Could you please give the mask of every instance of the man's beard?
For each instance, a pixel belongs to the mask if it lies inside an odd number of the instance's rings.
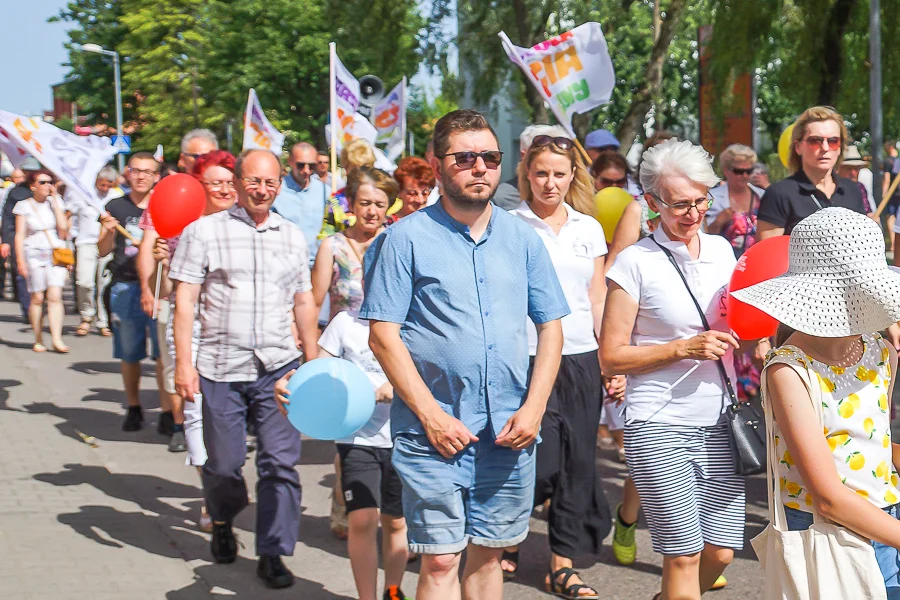
[[[467,211],[479,211],[484,209],[487,204],[491,201],[495,194],[497,186],[492,187],[487,195],[474,195],[463,188],[458,186],[451,180],[448,179],[443,182],[443,196],[447,198],[458,210]]]

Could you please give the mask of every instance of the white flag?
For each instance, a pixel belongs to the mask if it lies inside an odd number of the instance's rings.
[[[338,108],[343,108],[346,114],[351,114],[356,112],[359,106],[361,97],[361,89],[358,81],[342,63],[337,56],[336,51],[332,48],[334,52],[334,73],[335,89],[333,90],[335,102]]]
[[[252,87],[249,92],[247,107],[245,112],[243,150],[258,149],[263,149],[272,151],[279,155],[283,152],[284,136],[270,123],[264,114],[255,91]]]
[[[345,145],[357,139],[362,139],[366,141],[374,147],[377,139],[378,131],[365,117],[358,113],[345,114],[342,108],[338,108],[338,126],[336,138],[337,143],[336,148],[339,153]],[[325,129],[326,135],[326,139],[331,139],[331,129],[332,125],[328,123]]]
[[[574,139],[574,131],[571,124],[572,115],[585,112],[609,102],[615,83],[615,75],[608,48],[599,23],[588,22],[558,36],[529,48],[514,46],[504,32],[499,33],[505,50],[511,60],[522,70],[548,103],[559,121]]]
[[[373,110],[374,124],[378,132],[377,143],[382,144],[389,144],[392,140],[403,127],[406,115],[405,90],[405,77]]]
[[[28,157],[28,153],[24,150],[16,145],[6,134],[1,128],[0,130],[0,152],[6,155],[13,167],[17,169],[22,162]]]
[[[156,151],[153,156],[156,161],[161,163],[164,162],[164,148],[162,144],[158,144]]]
[[[88,136],[80,136],[60,129],[39,119],[22,116],[0,110],[0,131],[18,147],[30,154],[55,175],[71,190],[95,202],[100,202],[95,187],[97,174],[111,159],[117,152],[109,138],[92,135]]]

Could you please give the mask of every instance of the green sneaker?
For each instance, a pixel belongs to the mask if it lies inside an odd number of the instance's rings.
[[[635,534],[637,527],[637,522],[629,526],[625,526],[619,518],[621,503],[616,506],[614,518],[614,532],[612,546],[614,555],[619,564],[624,565],[630,565],[635,562],[637,553],[637,546],[635,538]]]

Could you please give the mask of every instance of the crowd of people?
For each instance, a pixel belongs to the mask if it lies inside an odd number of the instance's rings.
[[[889,598],[900,598],[899,449],[891,440],[889,404],[900,336],[900,276],[887,269],[884,238],[871,194],[859,174],[866,163],[849,139],[843,118],[828,107],[812,107],[800,116],[793,131],[789,178],[773,183],[752,148],[734,143],[718,156],[723,182],[704,148],[661,130],[647,140],[637,169],[619,152],[619,142],[606,130],[589,133],[583,148],[559,126],[532,124],[521,135],[518,171],[507,178],[497,136],[484,116],[472,110],[456,110],[438,120],[424,158],[403,157],[392,174],[375,167],[373,147],[359,139],[341,149],[342,182],[332,181],[328,153],[299,142],[282,157],[263,149],[231,155],[209,130],[193,130],[183,137],[177,171],[197,177],[207,193],[203,215],[175,238],[160,237],[146,208],[166,168],[147,152],[132,153],[122,174],[107,165],[96,177],[96,198],[80,198],[40,165],[25,161],[2,193],[2,250],[23,315],[34,330],[33,352],[43,352],[44,305],[54,352],[64,353],[62,289],[73,279],[80,322],[74,334],[110,336],[123,381],[126,432],[144,427],[139,394],[142,360],[154,359],[161,411],[157,429],[199,474],[204,498],[197,526],[211,535],[211,558],[227,565],[238,556],[233,521],[250,501],[242,472],[248,451],[257,449],[257,574],[269,588],[289,587],[295,579],[284,563],[302,534],[299,464],[301,437],[285,417],[291,399],[287,382],[302,363],[326,356],[348,359],[367,375],[377,404],[369,423],[335,444],[331,531],[345,539],[360,600],[402,600],[401,580],[409,560],[421,560],[417,600],[502,598],[504,578],[515,577],[533,508],[545,507],[550,555],[543,586],[561,598],[599,599],[603,590],[579,576],[572,559],[597,552],[610,533],[614,558],[624,566],[637,561],[636,527],[643,511],[655,552],[663,556],[660,600],[691,599],[728,584],[722,574],[745,543],[745,477],[736,473],[732,434],[725,417],[731,395],[752,404],[764,397],[770,445],[771,520],[785,531],[801,531],[826,518],[871,540]],[[774,339],[739,340],[728,325],[727,288],[738,259],[757,242],[782,234],[791,235],[789,273],[734,294],[782,323]],[[597,474],[596,447],[615,450],[629,471],[612,510]],[[611,233],[594,218],[598,192],[619,186],[634,196]],[[385,588],[377,590],[380,556]]]

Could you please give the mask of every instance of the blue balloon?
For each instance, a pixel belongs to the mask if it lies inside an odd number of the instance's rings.
[[[287,385],[289,393],[288,418],[291,424],[302,433],[310,437],[325,440],[334,440],[347,437],[357,431],[371,419],[375,408],[375,395],[372,383],[361,369],[349,361],[338,358],[320,358],[304,364],[290,378]]]

